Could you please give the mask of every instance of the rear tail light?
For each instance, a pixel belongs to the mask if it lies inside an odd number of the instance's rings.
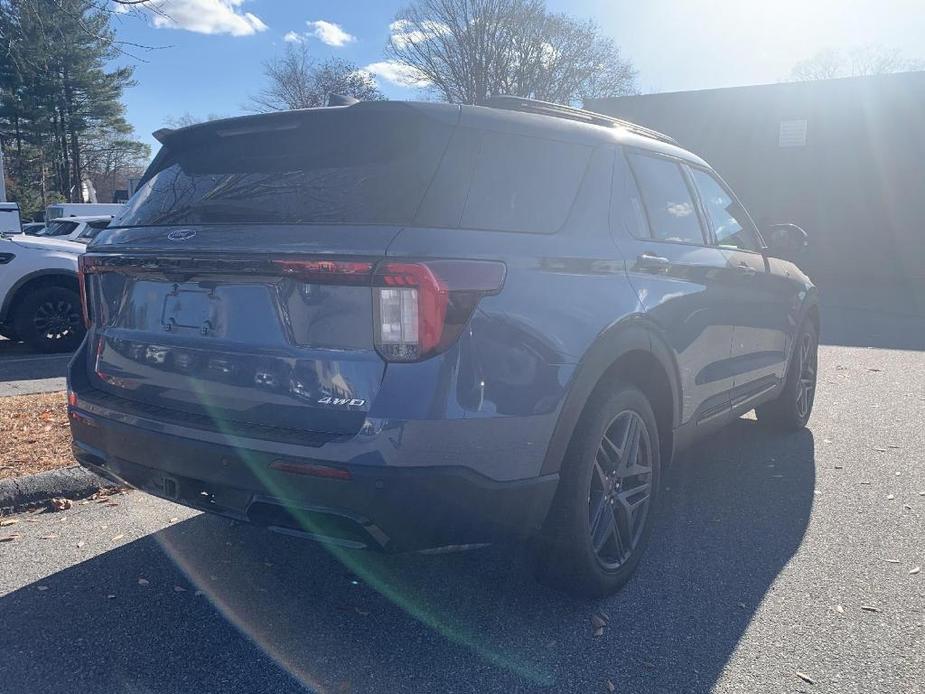
[[[455,341],[470,317],[481,296],[499,291],[503,282],[505,271],[503,263],[488,261],[469,261],[442,260],[412,263],[386,262],[379,266],[373,279],[373,293],[374,325],[377,351],[388,361],[406,362],[419,361],[440,352]]]
[[[91,325],[90,314],[88,302],[87,281],[87,274],[92,271],[92,263],[87,261],[83,255],[78,257],[78,281],[83,320],[85,327],[89,329]]]

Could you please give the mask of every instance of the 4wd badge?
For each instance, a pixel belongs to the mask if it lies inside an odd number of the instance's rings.
[[[358,408],[363,407],[366,403],[366,399],[359,399],[337,398],[329,396],[318,399],[317,404],[338,407]]]

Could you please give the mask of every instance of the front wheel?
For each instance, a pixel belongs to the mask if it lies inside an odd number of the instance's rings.
[[[648,543],[652,527],[660,474],[660,456],[657,423],[649,401],[641,391],[631,386],[622,386],[590,400],[575,432],[563,465],[560,485],[541,543],[540,576],[568,591],[589,597],[599,597],[617,591],[632,575]]]
[[[27,296],[18,307],[14,325],[16,334],[34,350],[45,353],[63,352],[72,351],[78,347],[85,333],[81,312],[80,300],[76,291],[63,287],[54,286],[41,288]]]
[[[805,427],[813,408],[817,377],[818,332],[813,322],[806,319],[798,335],[784,388],[776,399],[756,408],[756,416],[761,424],[779,430],[795,430]]]

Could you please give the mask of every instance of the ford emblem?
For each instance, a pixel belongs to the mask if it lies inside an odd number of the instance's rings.
[[[172,231],[167,235],[167,239],[174,241],[183,241],[191,239],[195,237],[197,233],[195,230],[189,229],[178,229],[173,231]]]

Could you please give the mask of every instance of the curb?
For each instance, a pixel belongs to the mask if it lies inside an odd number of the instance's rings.
[[[0,480],[0,515],[24,507],[44,502],[55,497],[64,497],[72,499],[86,497],[103,488],[118,487],[116,483],[101,477],[80,466],[72,466],[24,476]]]

